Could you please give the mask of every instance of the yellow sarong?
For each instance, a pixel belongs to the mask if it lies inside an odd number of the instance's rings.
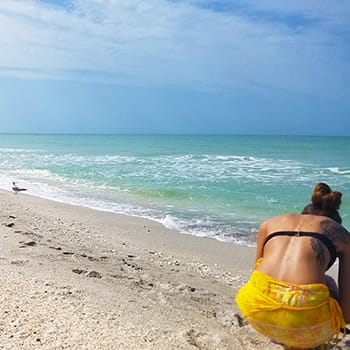
[[[328,342],[335,336],[339,334],[341,328],[345,329],[346,325],[342,315],[342,311],[337,301],[330,296],[328,287],[323,284],[313,284],[299,285],[275,279],[257,270],[252,273],[250,280],[238,291],[236,298],[236,302],[240,310],[251,326],[260,333],[277,341],[288,347],[294,347],[302,349],[315,347]]]

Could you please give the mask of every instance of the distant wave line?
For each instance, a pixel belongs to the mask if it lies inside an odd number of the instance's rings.
[[[1,149],[0,147],[0,153],[33,153],[42,152],[42,153],[46,152],[45,150],[37,149],[29,149],[11,148],[6,148],[2,147]]]
[[[333,168],[327,168],[333,173],[334,173],[342,175],[347,175],[349,174],[350,176],[350,169],[345,169],[343,170],[339,168],[335,167]]]

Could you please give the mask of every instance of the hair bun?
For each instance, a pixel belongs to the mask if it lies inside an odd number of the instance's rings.
[[[332,191],[330,187],[327,184],[323,183],[318,183],[315,187],[311,198],[312,204],[316,207],[320,209],[327,210],[338,210],[340,206],[341,202],[342,193],[337,191]]]

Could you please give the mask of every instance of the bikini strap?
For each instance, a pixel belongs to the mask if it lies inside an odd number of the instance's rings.
[[[264,247],[268,241],[274,237],[279,236],[303,236],[312,237],[321,240],[328,249],[330,254],[330,260],[327,269],[328,269],[332,266],[335,261],[337,256],[336,249],[333,243],[329,238],[322,234],[312,232],[298,231],[279,231],[270,234],[266,237],[263,245],[263,249]]]

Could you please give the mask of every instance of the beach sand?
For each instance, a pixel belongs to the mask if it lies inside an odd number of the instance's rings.
[[[251,329],[240,316],[234,301],[236,291],[247,281],[252,270],[255,252],[253,248],[238,246],[209,239],[180,234],[152,221],[45,200],[22,193],[16,194],[0,190],[0,283],[1,287],[0,300],[1,317],[0,322],[0,349],[211,349],[282,349]],[[348,349],[345,338],[341,344],[341,349]]]

